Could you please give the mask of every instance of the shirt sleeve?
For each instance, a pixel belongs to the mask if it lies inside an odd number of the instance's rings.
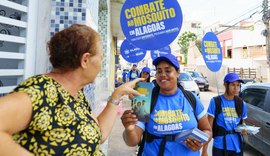
[[[136,126],[140,127],[144,132],[145,128],[145,122],[138,121],[136,124]]]
[[[194,96],[196,100],[196,115],[198,120],[200,120],[205,114],[206,116],[206,111],[200,99],[194,94]]]
[[[40,99],[41,101],[42,95],[44,95],[44,90],[43,86],[39,83],[39,79],[35,77],[32,77],[27,79],[18,85],[12,92],[22,92],[27,94],[31,99],[31,100],[33,107],[37,104],[38,106]]]
[[[209,115],[213,117],[215,117],[215,112],[216,108],[215,103],[213,97],[210,101],[208,109],[208,115]]]

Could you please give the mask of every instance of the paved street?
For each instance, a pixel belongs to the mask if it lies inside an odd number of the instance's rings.
[[[113,131],[109,139],[108,152],[108,156],[135,156],[136,147],[128,147],[124,142],[122,138],[122,133],[124,129],[121,123],[120,117],[121,117],[119,113],[119,118],[117,118],[116,123],[113,129]],[[204,104],[205,108],[208,108],[208,103],[209,105],[210,98],[217,95],[216,90],[215,92],[212,88],[212,91],[209,91],[205,92],[201,91],[201,95],[200,95],[202,103]],[[247,156],[264,156],[258,152],[251,147],[247,145],[245,145],[245,151],[244,155]],[[130,101],[126,96],[123,100],[123,111],[130,108]],[[208,152],[209,156],[212,156],[211,151],[212,142],[211,141],[209,145]]]

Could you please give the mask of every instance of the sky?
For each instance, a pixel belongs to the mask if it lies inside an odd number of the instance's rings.
[[[231,24],[239,21],[243,19],[248,18],[253,13],[259,10],[261,11],[262,9],[261,5],[263,1],[264,0],[178,0],[179,3],[182,10],[183,15],[185,16],[186,20],[190,20],[201,21],[203,26],[205,27],[210,26],[216,22],[218,22],[218,21],[223,24]],[[255,18],[260,18],[261,19],[262,14],[257,13],[252,16],[253,20]]]

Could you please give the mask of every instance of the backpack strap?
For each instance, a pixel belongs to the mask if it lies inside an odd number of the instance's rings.
[[[196,98],[195,98],[193,93],[190,91],[186,90],[180,85],[177,87],[183,92],[184,96],[188,101],[192,107],[193,108],[193,112],[196,120],[198,123],[198,119],[196,113]]]
[[[234,96],[235,106],[238,117],[241,118],[241,122],[239,123],[242,123],[242,119],[243,107],[243,100],[238,96]]]
[[[217,135],[218,130],[217,132],[218,126],[216,121],[218,114],[220,114],[222,112],[221,107],[221,98],[220,96],[216,96],[215,98],[214,96],[215,107],[216,107],[214,116],[215,116],[213,123],[213,127],[212,130],[213,134],[213,138],[219,135]]]
[[[160,91],[160,87],[158,85],[154,87],[152,91],[151,102],[150,112],[152,112],[158,99],[159,91]]]

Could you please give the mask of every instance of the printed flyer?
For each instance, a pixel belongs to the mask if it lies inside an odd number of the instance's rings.
[[[136,90],[142,95],[138,96],[135,96],[133,100],[132,101],[132,109],[137,116],[138,120],[141,121],[148,122],[149,120],[150,111],[151,103],[151,99],[153,87],[152,83],[148,82],[138,82],[135,87],[135,91]]]
[[[176,136],[175,141],[183,144],[184,146],[185,144],[184,140],[185,141],[187,139],[198,141],[198,142],[203,143],[207,141],[208,141],[209,137],[208,134],[205,133],[197,128],[192,128],[194,129],[187,130],[180,133]]]

